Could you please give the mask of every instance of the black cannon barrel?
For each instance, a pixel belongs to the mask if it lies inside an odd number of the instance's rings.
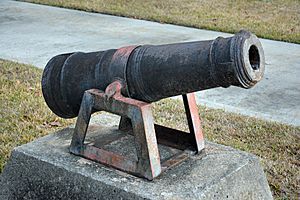
[[[42,88],[44,97],[47,104],[54,113],[64,118],[68,118],[77,117],[82,99],[85,90],[96,88],[104,91],[109,84],[116,80],[121,80],[126,87],[122,93],[126,96],[147,102],[153,102],[164,98],[217,87],[228,87],[232,85],[244,88],[250,88],[262,79],[265,66],[263,49],[257,37],[248,31],[240,31],[232,37],[225,38],[219,37],[215,40],[191,42],[162,45],[152,45],[132,46],[104,51],[86,53],[78,52],[59,55],[52,58],[45,67],[42,79]]]

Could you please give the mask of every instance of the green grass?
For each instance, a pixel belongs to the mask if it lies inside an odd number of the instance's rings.
[[[147,1],[141,0],[53,0],[24,0],[24,1],[49,5],[75,9],[93,12],[96,12],[129,17],[167,23],[212,30],[234,33],[242,29],[246,29],[252,31],[260,37],[297,43],[300,43],[300,0],[237,0],[233,1],[221,0],[156,0]]]
[[[253,118],[225,112],[221,110],[209,109],[199,105],[199,110],[202,120],[205,137],[210,140],[218,143],[228,145],[257,155],[260,159],[263,167],[268,179],[272,192],[277,199],[296,199],[299,197],[300,173],[299,169],[300,165],[300,127],[296,127],[260,120]],[[42,96],[40,82],[42,71],[34,67],[0,59],[0,164],[0,172],[2,171],[6,161],[8,160],[11,150],[15,147],[33,140],[46,134],[70,125],[75,120],[69,120],[61,119],[52,114],[46,105]],[[187,127],[182,103],[174,100],[167,99],[158,102],[154,104],[155,122],[183,130],[187,130]]]

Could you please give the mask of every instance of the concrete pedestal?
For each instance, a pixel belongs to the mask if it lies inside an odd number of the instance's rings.
[[[148,181],[79,157],[69,154],[68,149],[72,134],[73,128],[67,128],[16,148],[12,153],[11,157],[1,176],[0,199],[73,199],[157,199],[269,199],[273,199],[265,176],[257,158],[251,154],[236,150],[232,148],[206,141],[206,149],[201,154],[194,156],[177,166],[165,172],[153,181]],[[92,122],[91,128],[87,136],[91,140],[98,139],[107,134],[118,134],[117,128],[118,118],[111,115],[104,114]],[[106,148],[130,156],[134,156],[134,150],[130,144],[132,138],[128,138]],[[160,146],[160,152],[162,159],[167,158],[173,151],[164,146]]]

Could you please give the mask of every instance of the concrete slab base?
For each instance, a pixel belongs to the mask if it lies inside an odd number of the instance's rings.
[[[153,181],[148,181],[102,165],[68,153],[73,128],[67,128],[16,148],[12,153],[11,157],[2,174],[0,192],[0,199],[106,199],[273,199],[265,176],[257,158],[251,154],[213,143],[207,141],[205,151],[172,168],[164,173]],[[88,133],[88,139],[93,140],[108,134],[118,134],[117,125],[118,117],[105,114],[94,119]],[[113,151],[118,151],[129,156],[134,156],[134,150],[130,144],[132,138],[127,139],[106,147]],[[164,146],[159,146],[162,159],[167,158],[173,151]]]

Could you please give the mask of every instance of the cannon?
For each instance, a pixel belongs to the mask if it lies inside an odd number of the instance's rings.
[[[194,92],[219,87],[235,86],[249,89],[262,79],[265,67],[264,55],[261,43],[255,35],[247,31],[242,30],[232,37],[225,38],[219,37],[214,40],[190,42],[161,45],[149,45],[129,46],[117,49],[87,53],[77,52],[58,55],[52,58],[47,64],[44,70],[42,80],[42,89],[45,100],[50,109],[59,116],[65,118],[72,118],[78,116],[69,152],[101,163],[151,180],[170,167],[183,161],[191,154],[200,152],[204,147],[204,140],[194,95]],[[91,114],[98,111],[107,111],[121,116],[119,131],[130,131],[134,138],[134,143],[136,147],[137,159],[133,160],[95,146],[84,144],[86,134]],[[178,95],[182,95],[189,127],[190,133],[184,132],[154,124],[151,109],[151,103],[159,100]],[[166,145],[182,150],[180,153],[161,163],[157,145],[157,142]]]

